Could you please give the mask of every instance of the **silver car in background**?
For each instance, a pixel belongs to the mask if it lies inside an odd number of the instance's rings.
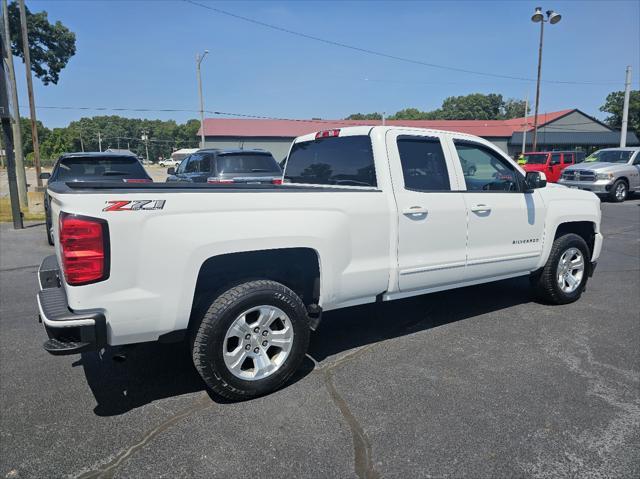
[[[623,202],[632,192],[640,192],[640,147],[626,147],[624,148],[610,148],[598,150],[586,158],[584,162],[567,167],[563,172],[558,183],[568,187],[591,191],[600,196],[605,196],[613,202]]]

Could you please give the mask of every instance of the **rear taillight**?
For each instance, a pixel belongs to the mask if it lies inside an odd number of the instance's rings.
[[[279,185],[283,184],[283,179],[281,178],[273,178],[271,181],[271,183],[275,185]]]
[[[126,178],[122,180],[126,183],[151,183],[154,182],[150,179],[138,179]]]
[[[327,130],[321,131],[316,133],[315,137],[316,139],[323,138],[334,137],[338,137],[340,133],[340,129],[330,129],[332,130]]]
[[[62,267],[67,284],[74,286],[98,282],[107,279],[109,275],[108,240],[108,227],[106,221],[100,219],[61,213],[59,221],[59,239]]]
[[[211,177],[207,179],[207,183],[210,184],[230,184],[234,183],[234,179],[223,179]]]

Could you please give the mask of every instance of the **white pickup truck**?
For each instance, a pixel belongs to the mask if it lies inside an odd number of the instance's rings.
[[[600,202],[594,193],[548,184],[541,172],[526,173],[490,142],[470,135],[410,128],[364,126],[325,131],[300,137],[293,142],[286,162],[283,184],[256,185],[57,183],[49,185],[56,254],[45,259],[40,269],[39,313],[50,339],[43,345],[51,354],[67,354],[150,341],[189,341],[195,366],[209,387],[226,398],[239,399],[267,393],[283,385],[304,359],[311,331],[318,326],[322,312],[366,303],[381,302],[529,274],[535,291],[548,303],[563,304],[578,300],[594,270],[602,246]]]

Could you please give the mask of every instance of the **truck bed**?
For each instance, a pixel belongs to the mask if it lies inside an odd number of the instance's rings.
[[[47,187],[54,193],[66,194],[98,192],[103,193],[133,193],[150,191],[157,192],[177,193],[202,192],[220,193],[229,192],[287,192],[291,193],[308,192],[379,192],[379,189],[347,186],[326,186],[291,184],[278,185],[266,184],[223,184],[191,183],[122,183],[115,184],[111,182],[56,182]]]

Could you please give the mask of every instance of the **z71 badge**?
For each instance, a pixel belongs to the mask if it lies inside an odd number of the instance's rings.
[[[103,209],[104,212],[121,211],[159,210],[164,208],[165,200],[137,200],[135,201],[106,201],[106,205]]]

